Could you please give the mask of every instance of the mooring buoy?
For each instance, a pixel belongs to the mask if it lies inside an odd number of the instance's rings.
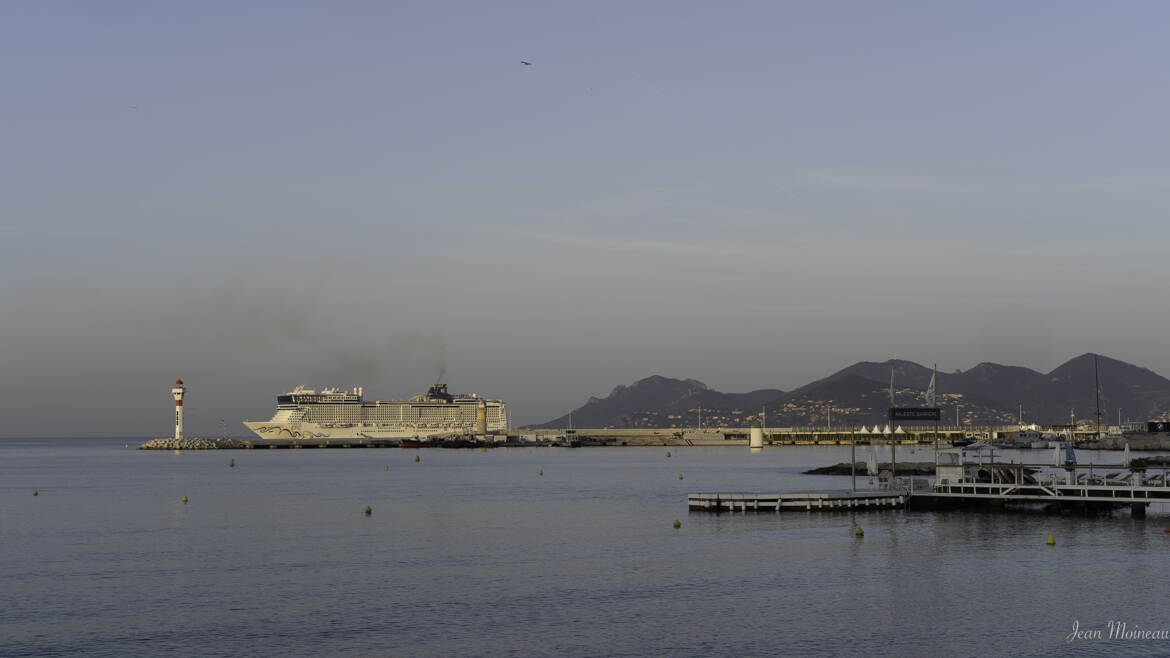
[[[389,470],[389,466],[387,464],[385,467],[385,471],[388,471]]]
[[[366,512],[364,512],[366,516],[371,516],[372,514],[372,509],[370,506],[366,506],[365,511]]]
[[[539,472],[539,475],[542,476],[543,476],[543,472],[542,468]]]
[[[666,452],[666,457],[669,458],[671,457],[671,452],[669,451]]]
[[[184,504],[188,503],[188,498],[185,494],[182,499],[182,501]]]
[[[1055,543],[1054,534],[1050,533],[1047,538],[1046,543],[1046,544],[1050,546],[1055,545]]]
[[[860,538],[864,536],[864,532],[862,528],[858,527],[855,530],[855,536]]]
[[[673,522],[673,526],[676,530],[677,529],[681,527],[681,522],[677,519]]]
[[[682,475],[680,472],[678,480],[683,480],[683,474]]]
[[[414,461],[416,462],[416,463],[420,461],[420,458],[417,454]]]
[[[34,496],[38,496],[39,494],[38,490],[35,490],[35,488],[32,495]]]
[[[235,465],[234,458],[229,461],[229,467],[234,467]]]

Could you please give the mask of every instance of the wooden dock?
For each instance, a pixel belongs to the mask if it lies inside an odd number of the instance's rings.
[[[1155,486],[1143,484],[1063,484],[1052,482],[1039,482],[1021,483],[999,482],[965,482],[915,490],[895,489],[769,493],[688,493],[688,508],[693,511],[723,512],[748,511],[845,511],[902,508],[910,509],[965,508],[976,507],[1000,511],[1011,506],[1020,507],[1041,506],[1054,511],[1081,510],[1105,510],[1129,507],[1134,518],[1144,518],[1147,506],[1154,503],[1170,503],[1170,485],[1164,482]]]
[[[771,493],[688,493],[688,506],[690,510],[714,512],[735,511],[763,511],[778,512],[783,510],[804,511],[820,510],[841,511],[864,509],[889,509],[905,506],[910,498],[908,492],[896,490],[868,490],[864,491],[830,491]]]

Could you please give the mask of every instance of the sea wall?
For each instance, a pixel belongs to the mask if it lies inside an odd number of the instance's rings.
[[[1123,450],[1127,442],[1133,451],[1157,450],[1157,451],[1170,450],[1170,435],[1164,434],[1153,434],[1146,436],[1137,436],[1133,435],[1117,437],[1104,437],[1076,443],[1075,448],[1082,449]]]

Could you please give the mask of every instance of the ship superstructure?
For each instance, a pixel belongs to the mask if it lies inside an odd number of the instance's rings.
[[[506,405],[500,400],[490,400],[474,394],[449,394],[445,384],[436,384],[423,394],[413,396],[407,401],[364,401],[361,387],[347,391],[331,388],[317,390],[298,387],[291,391],[277,396],[277,411],[270,421],[243,423],[261,438],[402,438],[449,434],[482,434],[507,430]]]

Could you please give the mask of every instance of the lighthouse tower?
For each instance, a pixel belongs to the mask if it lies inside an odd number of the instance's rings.
[[[177,441],[183,439],[183,397],[186,389],[181,379],[177,379],[171,391],[173,397],[175,401],[175,429],[174,436]]]

